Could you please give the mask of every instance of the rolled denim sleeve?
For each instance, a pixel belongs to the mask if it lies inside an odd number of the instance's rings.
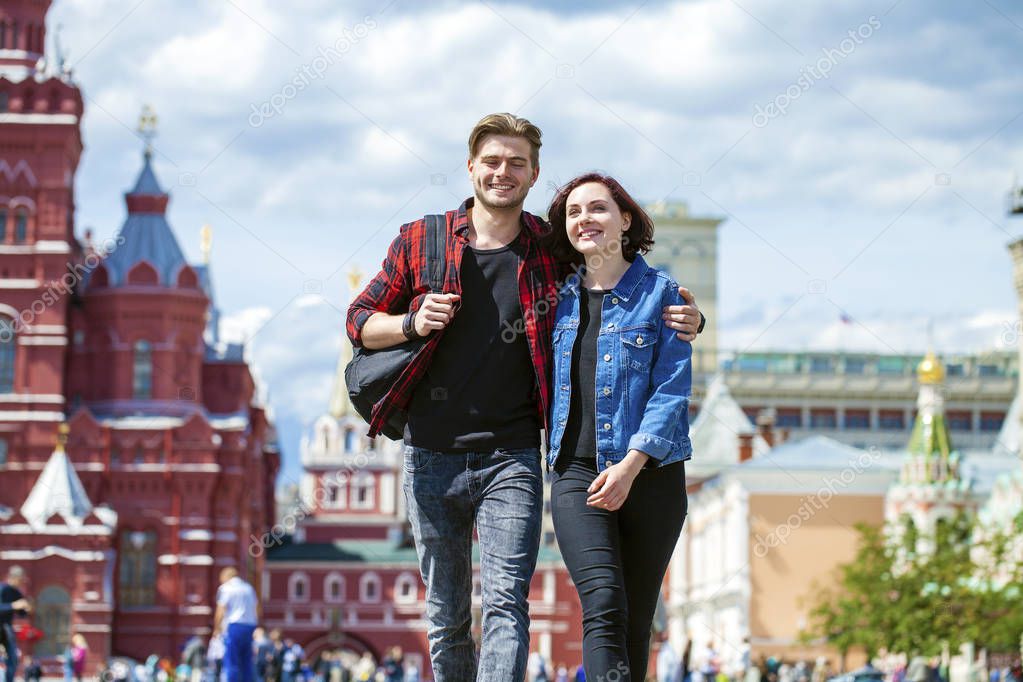
[[[691,363],[692,345],[688,342],[679,340],[674,330],[666,326],[658,317],[659,333],[651,368],[650,391],[638,431],[630,438],[628,447],[642,452],[657,460],[662,460],[681,444],[676,443],[679,420],[687,415],[691,393],[692,377]],[[662,293],[663,306],[683,303],[675,283],[667,282]]]

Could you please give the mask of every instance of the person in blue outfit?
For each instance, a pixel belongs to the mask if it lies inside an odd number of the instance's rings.
[[[258,601],[253,587],[242,579],[234,567],[227,567],[220,571],[220,585],[216,597],[217,606],[214,625],[214,635],[222,634],[224,647],[223,670],[227,682],[253,682],[255,677],[255,667],[253,641],[253,635],[258,619]]]
[[[583,606],[583,662],[587,679],[646,680],[651,626],[662,581],[687,511],[684,462],[691,457],[688,416],[691,387],[691,343],[678,341],[662,321],[662,308],[682,302],[678,285],[665,273],[648,266],[642,255],[653,245],[653,221],[616,180],[592,172],[572,180],[559,190],[550,206],[551,246],[556,258],[576,269],[561,288],[553,334],[553,395],[548,466],[551,470],[553,523],[560,548]]]

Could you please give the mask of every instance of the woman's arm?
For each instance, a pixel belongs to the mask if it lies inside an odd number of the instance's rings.
[[[680,417],[688,408],[692,385],[691,364],[692,347],[690,343],[677,339],[674,331],[666,325],[659,325],[659,338],[655,348],[651,370],[651,390],[645,406],[641,423],[637,432],[630,438],[628,449],[642,452],[657,460],[663,460],[670,452],[674,444],[672,440]],[[682,298],[673,282],[664,287],[662,306],[678,305]]]
[[[651,370],[651,393],[644,407],[643,417],[638,431],[630,438],[627,455],[622,461],[600,472],[588,489],[587,505],[615,511],[625,502],[635,478],[650,459],[663,460],[671,451],[679,416],[687,409],[691,390],[691,343],[678,339],[674,330],[666,324],[658,324],[658,342],[655,346]],[[662,307],[676,305],[682,296],[671,282],[662,293]]]

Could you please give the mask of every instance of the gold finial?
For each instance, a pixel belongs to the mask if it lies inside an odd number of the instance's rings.
[[[65,450],[65,445],[68,439],[68,435],[70,430],[69,425],[65,422],[61,422],[58,427],[58,431],[56,441],[56,450],[63,453]]]
[[[138,130],[141,137],[144,139],[146,144],[145,151],[146,155],[151,155],[152,151],[152,141],[156,134],[156,129],[158,120],[154,110],[149,104],[143,106],[139,119]]]
[[[363,274],[355,265],[347,274],[349,287],[353,295],[360,289]]]
[[[208,265],[210,262],[210,258],[212,246],[212,228],[208,223],[202,226],[200,233],[201,248],[203,263]]]
[[[943,364],[937,357],[932,350],[928,350],[927,354],[917,367],[917,374],[920,383],[933,385],[940,384],[944,381],[945,376],[945,372]]]

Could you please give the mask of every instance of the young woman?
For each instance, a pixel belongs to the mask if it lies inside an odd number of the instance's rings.
[[[557,193],[550,207],[551,246],[557,258],[577,266],[563,288],[557,309],[553,341],[554,367],[549,466],[551,470],[553,520],[560,549],[578,591],[583,610],[583,661],[587,679],[645,680],[651,625],[664,573],[679,536],[687,508],[683,461],[692,457],[688,429],[688,405],[691,389],[691,345],[674,338],[675,333],[662,323],[662,307],[682,302],[677,285],[668,275],[648,266],[642,256],[653,243],[653,221],[614,178],[592,173],[573,179]]]

